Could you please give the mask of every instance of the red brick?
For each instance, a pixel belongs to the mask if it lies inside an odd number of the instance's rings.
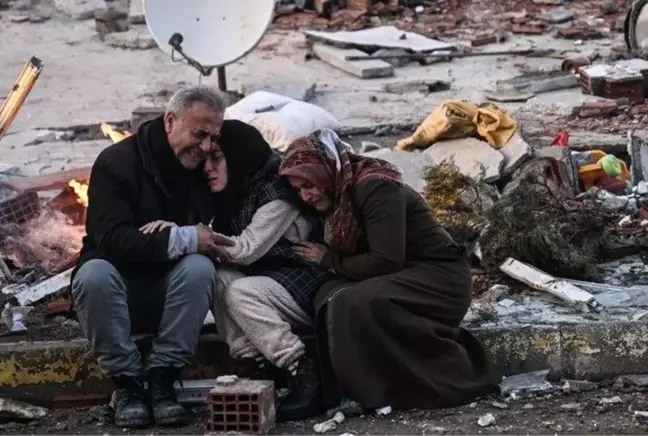
[[[473,37],[471,40],[471,46],[476,47],[483,46],[485,45],[494,43],[498,40],[497,36],[493,35],[483,35],[479,36],[480,35]]]

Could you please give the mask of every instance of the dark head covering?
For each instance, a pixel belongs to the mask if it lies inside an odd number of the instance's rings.
[[[223,192],[213,194],[214,202],[214,230],[221,232],[226,232],[232,219],[236,216],[246,196],[247,187],[253,179],[277,173],[280,160],[256,128],[238,120],[226,120],[223,124],[218,143],[227,162],[228,184]]]

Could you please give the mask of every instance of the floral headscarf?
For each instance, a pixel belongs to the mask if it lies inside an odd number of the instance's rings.
[[[392,180],[400,184],[403,183],[401,173],[398,168],[386,161],[354,154],[350,146],[342,141],[335,132],[329,129],[322,129],[314,132],[307,137],[297,139],[288,147],[279,171],[280,176],[294,176],[307,180],[319,189],[333,193],[333,211],[326,217],[324,235],[325,243],[334,250],[346,254],[355,253],[361,232],[352,201],[352,188],[359,183],[376,178]]]

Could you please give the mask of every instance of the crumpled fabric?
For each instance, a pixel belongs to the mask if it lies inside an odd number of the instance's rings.
[[[447,100],[439,106],[424,120],[410,137],[398,141],[395,150],[404,151],[411,151],[415,149],[424,149],[441,140],[477,136],[488,142],[493,148],[498,149],[505,145],[517,130],[517,123],[508,114],[492,103],[485,103],[478,105],[468,101],[452,100]]]

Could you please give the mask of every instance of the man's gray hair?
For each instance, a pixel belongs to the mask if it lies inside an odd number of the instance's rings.
[[[181,117],[183,113],[195,104],[200,103],[204,104],[210,109],[218,113],[224,113],[227,106],[226,98],[221,92],[216,89],[206,85],[198,85],[181,88],[171,98],[166,107],[165,114],[172,112]]]

